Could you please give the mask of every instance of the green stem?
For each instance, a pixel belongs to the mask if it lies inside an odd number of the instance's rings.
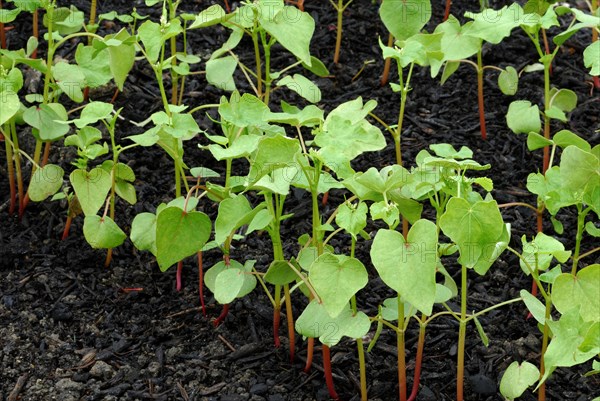
[[[545,58],[544,65],[544,137],[549,140],[550,138],[550,119],[546,113],[550,107],[550,70],[551,60],[546,60]],[[548,145],[543,148],[543,168],[542,172],[544,175],[549,167],[550,155],[550,150]]]
[[[343,24],[343,13],[344,9],[343,4],[343,0],[338,0],[338,4],[335,7],[337,11],[337,23],[336,42],[334,56],[334,64],[338,65],[339,59],[341,45]]]
[[[399,390],[399,401],[407,401],[407,389],[406,372],[405,339],[405,331],[404,304],[401,296],[398,292],[397,302],[398,310],[397,342],[397,354]]]
[[[21,163],[21,159],[18,136],[14,119],[11,119],[9,123],[12,140],[14,148],[14,155],[13,153],[15,168],[18,194],[19,216],[21,218],[23,214],[24,200],[24,191],[22,174]]]
[[[550,297],[547,297],[545,305],[546,306],[545,313],[545,319],[543,329],[543,335],[541,352],[540,359],[540,379],[544,376],[545,370],[544,358],[547,348],[549,340],[550,331],[547,322],[551,317],[552,301]],[[546,401],[546,387],[545,382],[540,384],[538,392],[538,401]]]
[[[257,96],[260,98],[262,95],[262,63],[260,53],[260,49],[258,39],[258,26],[256,20],[251,34],[254,48],[256,68],[257,88],[256,86],[257,92]]]
[[[458,352],[457,350],[457,401],[463,401],[464,369],[464,354],[465,350],[466,328],[467,320],[466,316],[467,308],[467,266],[461,266],[461,313],[459,325]]]
[[[577,225],[576,240],[575,247],[572,259],[573,260],[572,265],[571,273],[574,277],[577,272],[578,260],[579,262],[580,247],[583,235],[584,228],[585,222],[585,218],[589,209],[585,210],[582,210],[581,205],[577,205],[578,212]]]
[[[10,191],[10,201],[9,214],[13,214],[15,209],[16,203],[16,192],[15,179],[14,164],[12,146],[12,141],[7,140],[11,134],[10,133],[10,128],[7,124],[3,126],[7,128],[5,131],[3,128],[3,134],[5,138],[6,159],[7,163],[8,178]]]
[[[271,91],[272,81],[270,70],[271,66],[271,54],[270,50],[271,50],[272,43],[267,41],[266,32],[261,32],[261,38],[263,46],[264,55],[265,61],[265,79],[264,77],[265,85],[264,97],[263,101],[265,105],[269,105]]]

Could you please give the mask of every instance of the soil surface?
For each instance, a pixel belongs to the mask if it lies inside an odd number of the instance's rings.
[[[68,240],[60,241],[67,209],[61,202],[30,203],[22,221],[8,214],[8,186],[4,161],[0,173],[0,400],[136,400],[303,401],[328,399],[317,346],[313,370],[303,373],[306,343],[297,337],[298,358],[290,364],[282,316],[282,347],[273,348],[271,306],[260,287],[244,299],[234,302],[224,323],[216,329],[211,322],[222,310],[207,291],[208,318],[199,310],[198,273],[194,258],[184,261],[184,290],[175,291],[175,268],[162,274],[150,253],[136,251],[129,240],[115,251],[112,266],[104,268],[105,251],[92,250],[82,236],[82,217],[75,219]],[[412,166],[416,153],[434,143],[452,143],[456,148],[465,145],[474,150],[474,160],[493,165],[486,175],[493,178],[497,203],[536,201],[525,189],[526,176],[541,167],[541,152],[528,152],[525,137],[510,133],[504,117],[511,99],[498,91],[495,72],[485,73],[487,141],[480,140],[475,71],[464,65],[444,86],[429,76],[429,70],[416,67],[403,136],[405,166]],[[321,107],[327,110],[358,96],[378,100],[377,115],[392,125],[396,120],[400,96],[378,82],[384,65],[376,38],[388,38],[372,0],[355,0],[344,15],[344,32],[340,64],[333,65],[336,14],[327,0],[306,0],[306,7],[317,23],[311,51],[331,69],[332,77],[315,79],[322,91]],[[491,342],[484,347],[473,325],[469,326],[466,350],[466,400],[502,400],[497,387],[502,373],[513,360],[538,363],[542,336],[533,319],[527,320],[524,304],[515,303],[484,316],[481,321]],[[577,91],[579,102],[568,123],[552,129],[570,128],[593,144],[600,143],[600,98],[582,64],[581,54],[591,35],[584,31],[572,38],[559,53],[553,72],[552,84]],[[454,400],[458,324],[452,318],[441,318],[428,325],[418,400]],[[162,150],[143,148],[124,154],[122,159],[134,169],[139,203],[132,207],[118,204],[116,221],[128,232],[134,216],[172,198],[172,162]],[[484,278],[469,272],[469,309],[478,310],[518,296],[520,289],[530,289],[530,279],[522,273],[515,258],[505,252]],[[384,330],[373,350],[367,354],[369,400],[397,400],[396,339],[391,330]],[[162,107],[151,70],[139,61],[116,101],[126,119],[140,122]],[[600,377],[584,377],[591,364],[569,369],[558,369],[547,383],[549,401],[590,401],[600,394]],[[331,349],[335,384],[342,400],[358,400],[358,366],[355,343],[346,339]],[[538,60],[534,48],[525,36],[517,32],[499,46],[484,48],[484,64],[521,68]],[[297,238],[309,230],[310,196],[300,191],[289,197],[285,209],[295,215],[283,224],[284,249],[288,258],[298,251]],[[238,260],[255,259],[260,271],[270,264],[270,242],[267,233],[236,242],[231,257]],[[227,30],[218,27],[191,32],[188,38],[191,51],[206,60],[212,51],[227,39]],[[535,216],[526,208],[503,209],[504,220],[512,225],[513,246],[520,249],[520,236],[536,234]],[[223,92],[207,84],[200,74],[187,81],[188,90],[182,101],[191,107],[217,102]],[[358,307],[373,317],[382,300],[393,295],[378,278],[358,294]],[[539,103],[543,95],[543,76],[539,73],[523,74],[516,97]],[[196,146],[203,138],[186,143],[186,162],[191,166],[205,166],[222,172],[225,168]],[[30,17],[22,14],[7,35],[10,50],[23,47],[31,31]],[[392,140],[384,151],[368,154],[355,162],[356,171],[394,163]],[[151,12],[139,1],[99,1],[99,12],[128,13],[134,5],[141,14]],[[418,326],[411,322],[407,336],[409,387],[412,383]],[[55,144],[50,158],[68,171],[73,152]],[[183,1],[180,10],[197,13],[217,0]],[[344,191],[333,191],[322,212],[327,217],[344,198]],[[466,0],[452,6],[454,15],[462,16],[465,10],[478,10],[479,1]],[[435,0],[429,30],[441,21],[445,1]],[[367,255],[371,241],[361,241],[357,253],[376,277]],[[120,137],[142,132],[140,128],[123,121],[118,127]],[[197,115],[202,129],[212,132],[218,129],[208,116]],[[222,258],[218,250],[204,254],[204,266],[211,266]],[[561,214],[566,233],[573,232],[574,215]],[[251,48],[246,41],[240,49],[240,58],[252,60]],[[75,42],[60,49],[61,57],[72,58]],[[22,141],[27,152],[32,152],[31,136],[24,130]],[[342,237],[331,245],[344,252],[350,241]],[[213,218],[217,208],[208,201],[201,208]],[[294,315],[298,315],[306,302],[295,296]],[[281,51],[273,63],[283,66],[290,59]],[[273,106],[281,99],[298,102],[288,94],[275,94]],[[94,94],[98,100],[110,100],[114,91]],[[556,236],[570,249],[574,245],[571,237]],[[88,16],[89,2],[74,1]],[[120,26],[102,25],[102,32],[117,31]],[[447,266],[455,278],[461,275],[457,266]],[[521,399],[531,401],[538,397],[529,391]],[[585,240],[581,252],[592,248],[591,241]],[[510,2],[490,1],[495,9]],[[6,158],[3,145],[0,160]],[[550,221],[544,230],[552,232]]]

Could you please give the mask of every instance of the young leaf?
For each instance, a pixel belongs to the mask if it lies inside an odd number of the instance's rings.
[[[423,27],[427,24],[431,17],[431,7],[430,0],[414,0],[410,1],[384,1],[381,5],[379,11],[381,19],[388,30],[397,40],[404,40],[420,32]]]
[[[185,212],[181,209],[173,205],[162,210],[157,216],[156,229],[156,239],[157,261],[161,270],[163,272],[179,261],[200,251],[209,238],[211,231],[211,223],[209,218],[203,213],[195,211]]]
[[[489,346],[489,339],[482,326],[477,316],[474,316],[474,321],[479,335],[481,339],[483,344],[487,347]]]
[[[49,164],[41,168],[38,168],[32,176],[28,191],[30,199],[35,202],[39,202],[44,200],[50,196],[53,195],[62,187],[64,171],[61,167],[53,164]]]
[[[258,7],[262,7],[259,13],[259,24],[284,47],[305,64],[311,65],[310,48],[310,44],[315,28],[315,23],[312,17],[309,13],[303,12],[294,7],[284,7],[280,10],[275,9],[275,13],[273,17],[273,3],[264,2],[260,2]]]
[[[271,137],[264,137],[260,138],[255,154],[251,161],[251,166],[248,174],[247,181],[249,185],[256,183],[261,178],[277,169],[288,167],[300,168],[294,164],[295,156],[301,152],[300,144],[297,139],[289,138],[282,135],[276,135]]]
[[[446,21],[438,25],[433,33],[443,33],[443,36],[441,40],[441,49],[444,54],[444,60],[457,60],[466,59],[477,53],[481,48],[482,42],[480,38],[475,37],[463,34],[469,29],[473,22],[468,22],[465,26],[461,27],[460,22],[451,14]]]
[[[460,252],[459,263],[474,270],[480,274],[485,274],[494,261],[508,245],[509,235],[497,205],[495,201],[479,201],[473,204],[462,198],[451,198],[446,207],[446,211],[441,217],[439,223],[441,229],[459,248]]]
[[[562,314],[559,321],[546,321],[552,333],[553,337],[544,355],[545,372],[541,382],[546,380],[556,367],[568,367],[583,363],[597,356],[600,351],[600,343],[595,347],[589,348],[583,351],[579,349],[586,339],[587,334],[594,325],[600,325],[598,321],[594,322],[585,322],[581,317],[577,309],[572,309]]]
[[[202,11],[196,16],[194,22],[186,29],[191,29],[202,28],[218,24],[226,20],[226,13],[220,5],[215,4],[210,6]]]
[[[553,257],[562,263],[566,262],[571,255],[571,251],[565,251],[564,245],[556,239],[540,232],[536,236],[534,240],[530,242],[526,241],[525,237],[522,238],[523,247],[522,258],[520,261],[520,266],[526,274],[531,274],[525,262],[527,262],[531,268],[536,268],[536,262],[538,270],[545,270],[549,268]]]
[[[293,76],[286,76],[278,81],[276,85],[284,86],[300,95],[302,97],[312,103],[316,103],[320,102],[321,98],[321,92],[317,85],[302,75],[298,74],[294,74]]]
[[[586,192],[591,193],[600,187],[600,160],[593,154],[582,150],[575,146],[569,146],[562,153],[560,165],[560,173],[563,186],[570,189],[575,192]]]
[[[529,132],[527,139],[527,146],[529,150],[536,150],[542,148],[546,146],[551,146],[554,142],[535,132]]]
[[[526,290],[521,290],[520,295],[527,308],[532,315],[536,320],[539,324],[545,324],[545,305],[540,302],[539,300]]]
[[[473,23],[464,34],[482,39],[493,44],[497,44],[510,35],[512,30],[523,23],[524,13],[522,8],[518,3],[514,3],[509,6],[505,6],[500,10],[486,9],[480,13],[465,12],[465,16],[474,20]]]
[[[584,65],[588,68],[590,68],[590,75],[595,76],[600,76],[600,41],[596,41],[591,44],[587,46],[583,53],[584,61]]]
[[[70,174],[70,181],[83,211],[86,216],[94,216],[104,204],[109,191],[111,187],[111,176],[103,169],[98,167],[88,171],[79,168]]]
[[[580,149],[586,152],[591,152],[591,146],[587,141],[576,134],[568,130],[562,130],[554,135],[553,140],[555,144],[563,149],[571,145],[576,146]]]
[[[86,240],[93,248],[114,248],[122,244],[127,236],[110,217],[107,216],[101,217],[97,215],[91,215],[84,218],[83,232]]]
[[[331,347],[335,345],[345,336],[355,339],[363,337],[369,330],[371,323],[367,315],[359,311],[354,315],[349,305],[335,318],[329,316],[324,306],[313,299],[298,318],[295,324],[296,331],[305,337],[314,338],[318,338],[321,343]]]
[[[220,89],[228,91],[235,91],[236,87],[233,75],[237,66],[237,61],[232,55],[208,60],[206,64],[206,78],[209,83]]]
[[[152,213],[141,213],[135,216],[132,223],[130,237],[133,243],[138,250],[149,250],[155,257],[157,253],[156,246],[156,215]]]
[[[600,297],[597,296],[600,294],[600,264],[595,264],[586,267],[577,272],[577,276],[567,273],[562,274],[555,279],[552,294],[552,301],[559,312],[563,313],[574,308],[579,309],[579,312],[584,321],[600,321]]]
[[[538,368],[534,365],[526,361],[520,364],[516,361],[514,361],[503,374],[500,384],[500,391],[502,395],[512,401],[513,400],[521,396],[525,390],[534,384],[538,379],[540,374]]]
[[[291,283],[295,281],[298,277],[296,273],[292,270],[288,264],[288,261],[273,261],[270,265],[264,277],[264,280],[269,283],[275,285],[283,285]]]
[[[344,255],[337,255],[325,253],[315,260],[310,268],[309,278],[314,288],[319,296],[328,315],[335,318],[346,308],[351,298],[368,283],[368,274],[363,264],[357,259],[348,257]]]
[[[541,129],[541,124],[539,108],[537,105],[532,105],[531,102],[522,100],[518,101],[513,101],[510,105],[506,117],[508,127],[516,134],[524,133],[525,134],[532,132],[538,133]]]
[[[69,125],[60,122],[67,122],[67,114],[64,106],[58,103],[50,103],[31,107],[25,110],[23,114],[23,118],[25,122],[37,130],[37,136],[44,141],[54,141],[64,136],[69,130]]]
[[[437,244],[438,236],[435,224],[427,220],[418,220],[410,229],[407,240],[398,231],[380,229],[374,239],[370,253],[372,262],[384,282],[401,295],[404,299],[426,315],[430,314],[434,303],[436,290],[435,275],[437,260]]]
[[[500,74],[498,78],[498,84],[501,91],[506,95],[512,96],[517,93],[519,79],[518,72],[511,66],[507,66]]]
[[[367,205],[363,202],[359,202],[357,205],[346,203],[339,206],[335,220],[337,225],[342,228],[356,239],[357,235],[366,227],[367,221]]]

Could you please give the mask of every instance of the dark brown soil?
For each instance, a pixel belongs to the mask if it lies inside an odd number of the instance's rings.
[[[211,322],[221,311],[211,295],[207,296],[209,319],[199,311],[197,269],[193,257],[185,261],[183,292],[175,292],[175,268],[162,274],[150,254],[136,251],[129,241],[115,251],[112,266],[104,268],[105,251],[92,250],[82,237],[82,218],[75,219],[68,240],[60,241],[66,211],[60,202],[30,204],[22,221],[7,214],[8,188],[5,162],[0,162],[0,389],[0,401],[7,399],[20,379],[24,384],[18,395],[23,400],[138,400],[303,401],[328,399],[318,351],[310,374],[302,373],[305,343],[297,338],[298,358],[290,365],[283,327],[281,348],[273,348],[271,306],[259,286],[248,298],[234,302],[225,323],[216,329]],[[487,141],[480,140],[475,73],[465,65],[443,86],[429,77],[429,70],[416,68],[403,136],[405,165],[412,165],[417,152],[436,142],[470,146],[477,161],[493,165],[487,175],[494,180],[497,203],[536,201],[525,189],[526,176],[541,167],[541,152],[528,152],[524,136],[515,136],[506,127],[505,116],[510,99],[497,90],[496,73],[486,73],[486,114],[489,132]],[[377,38],[388,38],[371,0],[357,0],[346,10],[340,65],[332,65],[336,15],[327,0],[306,0],[306,9],[318,22],[311,51],[328,65],[334,77],[317,79],[324,97],[320,105],[327,110],[358,96],[379,101],[375,113],[390,124],[396,122],[399,96],[378,83],[383,64]],[[472,325],[468,329],[466,361],[466,399],[472,401],[503,400],[497,388],[502,373],[513,360],[538,363],[541,335],[533,319],[526,321],[524,304],[516,303],[493,312],[480,319],[491,341],[485,348]],[[565,126],[597,145],[600,141],[600,98],[582,64],[581,53],[591,35],[584,31],[567,42],[554,67],[553,84],[577,91],[580,103]],[[448,317],[428,325],[419,400],[454,400],[458,324]],[[135,150],[122,157],[136,172],[139,203],[133,207],[118,205],[118,222],[127,232],[134,216],[172,198],[172,164],[161,149]],[[477,311],[517,296],[520,290],[531,286],[515,258],[505,252],[485,277],[469,274],[469,308]],[[367,354],[369,400],[397,399],[396,342],[394,334],[386,329],[371,353]],[[127,119],[140,122],[162,106],[149,68],[138,62],[116,102]],[[590,401],[600,394],[600,378],[583,376],[591,364],[569,369],[558,369],[548,382],[548,400]],[[358,365],[354,341],[343,341],[332,350],[334,376],[341,400],[358,400]],[[517,31],[501,45],[485,48],[484,63],[521,68],[538,58],[528,39]],[[285,205],[295,216],[284,223],[283,237],[288,258],[298,252],[297,237],[309,230],[310,196],[297,191]],[[255,259],[260,270],[271,261],[269,236],[263,233],[235,243],[232,259]],[[504,209],[504,220],[512,225],[513,246],[520,249],[520,236],[535,234],[535,218],[528,209]],[[225,29],[214,28],[189,34],[190,49],[204,59],[227,38]],[[189,90],[183,101],[191,107],[217,102],[222,93],[197,76],[187,82]],[[392,295],[378,278],[357,296],[360,309],[373,316],[382,300]],[[543,94],[543,77],[538,73],[523,75],[517,97],[539,103]],[[361,157],[354,166],[358,171],[394,163],[392,140],[386,150]],[[191,166],[202,165],[218,170],[225,169],[196,146],[200,141],[189,141],[185,160]],[[24,46],[31,28],[28,16],[20,16],[8,36],[10,50]],[[100,1],[100,13],[115,9],[126,14],[134,6],[142,13],[148,12],[141,1]],[[411,387],[418,327],[413,323],[409,328],[407,344]],[[183,1],[179,9],[195,13],[217,1]],[[322,213],[328,216],[344,198],[344,192],[334,190]],[[71,153],[55,145],[50,159],[67,167]],[[455,16],[479,8],[479,1],[467,0],[453,6]],[[431,27],[441,21],[445,1],[434,0]],[[371,241],[361,242],[357,254],[374,273],[367,256]],[[131,124],[119,124],[120,137],[141,132]],[[222,256],[216,251],[204,254],[205,267],[216,263]],[[217,129],[208,117],[199,117],[200,126],[209,132]],[[573,233],[573,215],[562,214],[566,233]],[[61,57],[72,57],[74,44],[62,48]],[[217,208],[207,201],[203,211],[214,217]],[[573,244],[572,236],[556,236],[570,248]],[[32,151],[26,132],[22,133],[25,151]],[[343,238],[332,244],[343,251],[348,243]],[[74,1],[81,10],[89,11],[89,2]],[[298,298],[294,313],[299,314],[305,302]],[[529,391],[521,399],[531,401],[538,398]],[[245,46],[240,57],[251,57],[250,47]],[[108,102],[113,92],[97,97]],[[509,2],[490,1],[495,8]],[[592,248],[591,241],[585,240],[583,250]],[[274,60],[285,64],[287,55]],[[373,60],[360,72],[364,62]],[[0,161],[6,157],[2,146]]]

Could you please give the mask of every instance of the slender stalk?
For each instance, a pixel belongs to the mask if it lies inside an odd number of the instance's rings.
[[[452,3],[452,0],[446,0],[445,10],[444,14],[443,21],[446,21],[448,18],[449,17]]]
[[[94,25],[96,22],[97,4],[97,0],[91,0],[90,12],[89,19],[89,25]]]
[[[461,265],[461,312],[459,324],[458,350],[457,357],[457,401],[463,401],[464,399],[463,393],[464,377],[464,357],[465,347],[467,316],[467,267]]]
[[[478,93],[478,100],[480,123],[480,128],[482,139],[485,140],[487,139],[487,135],[485,113],[484,99],[483,76],[484,70],[482,60],[482,50],[480,49],[477,54],[477,71]]]
[[[543,329],[543,335],[541,352],[540,359],[540,378],[544,377],[545,369],[544,358],[546,350],[548,345],[550,332],[549,333],[549,328],[546,322],[550,319],[551,312],[552,308],[552,301],[550,296],[545,298],[546,301],[545,306],[546,306],[545,313],[545,321]],[[538,401],[546,401],[546,383],[544,382],[539,386],[538,395]]]
[[[199,282],[198,280],[199,292],[199,296],[202,309],[202,312],[205,317],[207,316],[206,308],[204,300],[203,287],[204,289],[203,282],[203,255],[201,250],[197,254],[198,270],[198,274]]]
[[[551,61],[544,61],[544,111],[549,110],[550,106],[550,69]],[[545,146],[543,149],[543,168],[542,172],[544,175],[549,166],[550,152],[549,146]],[[550,138],[550,119],[545,112],[544,115],[544,137],[549,140]]]
[[[183,260],[180,260],[177,265],[176,276],[176,291],[178,291],[178,292],[182,290],[182,276],[183,264]]]
[[[308,373],[310,371],[312,364],[313,355],[314,349],[314,338],[310,337],[307,340],[307,351],[306,362],[304,370],[305,373]]]
[[[546,31],[543,27],[541,30],[542,34],[542,36],[545,52],[546,55],[550,55],[551,53],[549,45],[548,37],[547,36]],[[549,74],[552,75],[553,70],[552,63],[553,62],[550,62],[549,69]]]
[[[14,165],[12,145],[12,141],[5,140],[5,144],[7,167],[8,177],[10,192],[10,199],[9,214],[11,215],[14,213],[16,205],[16,193],[15,178]],[[4,125],[7,129],[2,131],[5,133],[6,137],[10,137],[10,129],[9,125]]]
[[[4,28],[4,23],[0,22],[0,48],[2,49],[6,49],[7,45],[6,40],[6,36]],[[3,0],[0,0],[0,10],[3,8],[2,1]]]
[[[598,8],[598,0],[592,0],[591,3],[591,8],[592,14],[596,15],[596,12]],[[596,42],[597,41],[599,37],[599,33],[597,29],[593,28],[592,29],[592,43]],[[600,77],[598,76],[594,76],[593,79],[594,85],[596,89],[600,89]],[[0,9],[1,7],[1,2],[0,4]]]
[[[578,211],[577,227],[575,247],[573,254],[572,261],[572,266],[571,273],[574,277],[577,272],[577,268],[579,259],[580,249],[584,228],[585,223],[585,219],[587,212],[581,210],[581,205],[577,205]]]
[[[63,240],[63,241],[67,239],[69,234],[72,221],[72,218],[74,218],[70,215],[68,215],[66,220],[65,225],[62,236],[61,240]]]
[[[32,34],[37,40],[39,36],[39,12],[37,8],[33,13],[32,18]],[[32,52],[31,57],[31,58],[36,59],[37,57],[37,46],[36,49]]]
[[[397,337],[397,356],[398,366],[399,396],[399,401],[407,401],[407,392],[406,369],[405,340],[405,333],[404,302],[403,302],[400,294],[398,292],[398,316]]]
[[[418,341],[417,348],[417,352],[415,360],[415,367],[412,390],[410,395],[407,401],[415,401],[417,396],[420,381],[420,377],[422,365],[423,354],[425,341],[426,327],[425,320],[426,322],[426,316],[423,314],[419,323],[420,324]]]
[[[283,287],[284,291],[284,298],[286,310],[288,331],[289,342],[290,352],[290,361],[293,362],[295,357],[295,333],[293,313],[289,285],[285,284]]]
[[[257,91],[257,97],[262,97],[262,64],[259,45],[258,40],[258,27],[255,21],[254,27],[252,31],[252,39],[254,47],[256,69],[257,83],[256,87]]]
[[[273,311],[273,329],[274,345],[276,348],[280,347],[279,329],[280,325],[281,303],[281,285],[276,285],[274,292],[274,299],[275,303]]]
[[[24,192],[22,172],[21,165],[21,158],[19,145],[19,141],[16,128],[16,125],[14,119],[9,122],[10,130],[12,136],[12,140],[14,148],[14,160],[16,176],[18,196],[19,215],[19,219],[22,218],[24,210],[23,206]]]
[[[384,68],[380,82],[381,86],[385,86],[388,82],[389,78],[389,74],[391,67],[391,58],[387,58],[385,61]],[[394,38],[392,34],[390,33],[388,37],[387,47],[391,47],[392,46],[394,42]]]
[[[326,382],[330,397],[335,400],[339,400],[339,397],[334,387],[332,372],[331,367],[331,361],[330,350],[328,346],[322,343],[323,366]]]
[[[341,46],[343,27],[343,13],[347,7],[353,0],[351,0],[345,5],[343,4],[343,0],[338,0],[337,6],[333,0],[329,0],[337,11],[337,21],[336,38],[336,42],[334,54],[334,64],[338,65]]]

